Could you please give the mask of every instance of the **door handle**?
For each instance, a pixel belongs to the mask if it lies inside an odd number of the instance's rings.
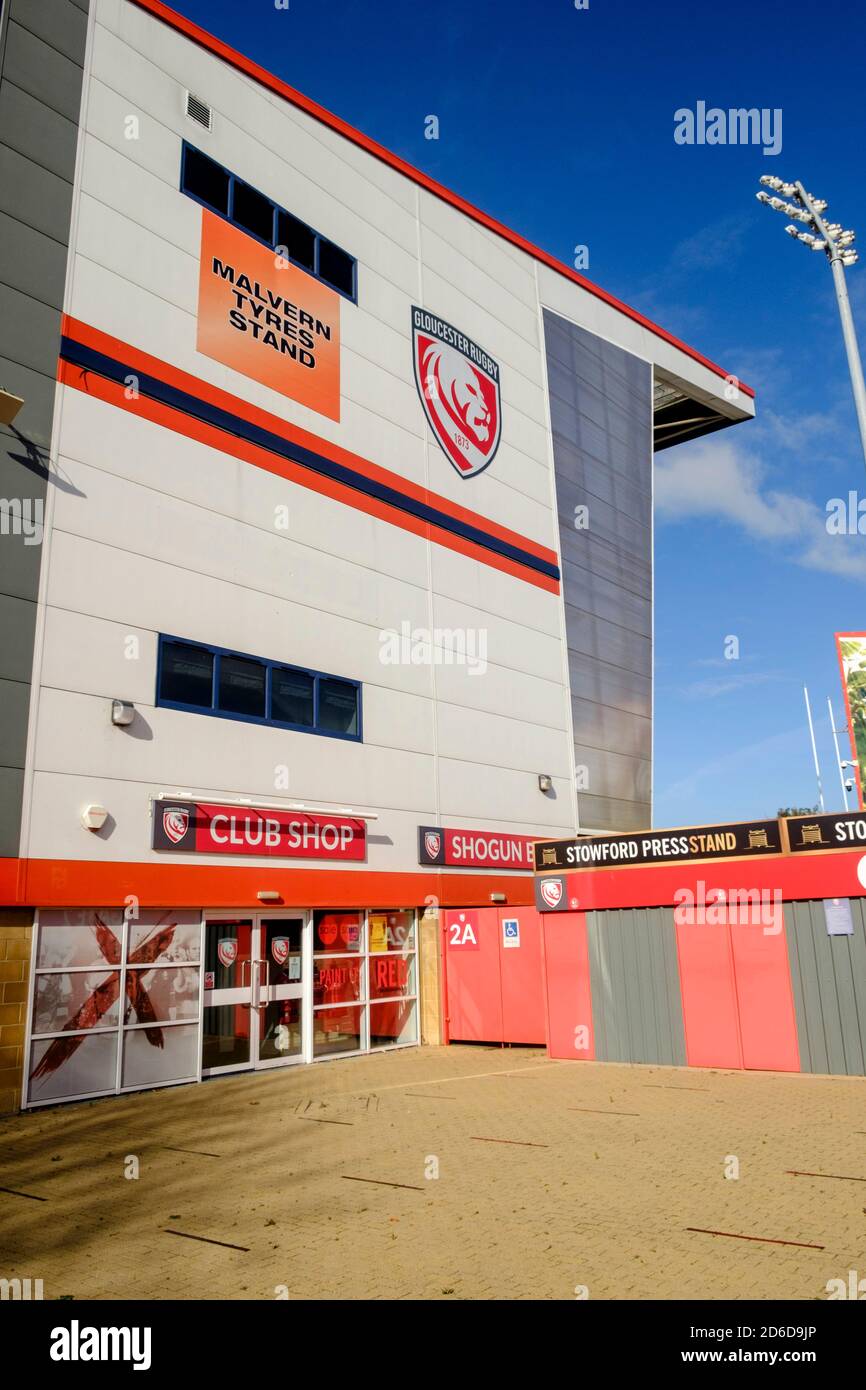
[[[241,960],[241,973],[240,988],[244,989],[244,971],[246,966],[251,966],[251,961],[248,957]],[[252,972],[250,978],[250,1000],[241,1003],[241,1007],[249,1009],[252,1007]]]
[[[269,1002],[270,979],[269,964],[268,958],[260,958],[255,962],[256,967],[264,966],[265,970],[265,976],[264,987],[266,994],[265,1003]],[[257,967],[256,973],[257,983],[257,991],[256,1008],[262,1008],[261,993],[261,978]]]

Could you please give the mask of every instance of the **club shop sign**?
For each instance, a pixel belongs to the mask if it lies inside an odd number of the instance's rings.
[[[613,867],[674,863],[687,861],[766,856],[782,852],[779,822],[774,819],[753,822],[598,836],[588,836],[562,841],[535,843],[535,867],[537,871]]]
[[[523,835],[509,835],[504,833],[421,826],[419,830],[419,861],[421,865],[463,868],[486,868],[531,871],[533,866],[532,849],[535,837]]]
[[[366,857],[366,821],[356,818],[333,815],[205,803],[177,803],[164,799],[153,802],[152,846],[156,850],[195,854],[214,854],[342,861],[363,861]]]

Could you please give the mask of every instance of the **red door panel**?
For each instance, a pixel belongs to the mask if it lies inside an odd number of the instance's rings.
[[[548,1052],[551,1057],[573,1060],[591,1060],[595,1057],[594,1048],[590,971],[585,914],[577,912],[543,914],[543,941],[545,996],[547,1019]]]
[[[748,1069],[800,1071],[800,1064],[795,1013],[784,924],[778,921],[779,930],[766,935],[762,925],[733,923],[729,928],[732,944],[744,1067]]]
[[[511,1043],[544,1044],[546,1040],[542,966],[540,917],[533,907],[499,908],[499,930],[503,1040]],[[517,937],[503,925],[517,921]],[[518,945],[506,945],[507,941],[519,941]]]
[[[729,928],[723,925],[677,923],[676,928],[683,1010],[687,1063],[691,1066],[714,1066],[737,1069],[743,1067],[737,1016],[737,999]]]
[[[476,909],[456,909],[443,910],[443,925],[447,988],[446,1024],[449,1041],[504,1042],[500,975],[499,918],[496,908]]]

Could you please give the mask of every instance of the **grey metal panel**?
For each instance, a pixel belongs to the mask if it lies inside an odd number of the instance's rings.
[[[58,3],[58,0],[10,0],[10,18],[74,61],[78,54],[83,55],[86,37],[88,4],[86,0],[81,5]]]
[[[23,770],[19,768],[7,768],[0,765],[0,856],[12,858],[17,857],[19,852],[20,820],[23,789]]]
[[[0,593],[0,631],[3,635],[3,640],[0,644],[0,680],[28,682],[31,674],[33,633],[35,620],[35,605],[33,601]],[[4,544],[9,537],[3,537]],[[4,706],[4,718],[7,713]]]
[[[19,363],[0,356],[0,376],[5,388],[22,398],[24,403],[11,426],[0,426],[3,454],[19,465],[44,478],[47,468],[54,400],[57,388],[55,371],[47,372],[36,371]],[[59,327],[57,344],[59,348]]]
[[[67,179],[75,158],[77,137],[77,127],[75,123],[52,109],[9,81],[0,88],[0,129],[4,143],[25,157],[42,165],[61,178]]]
[[[25,683],[0,679],[0,708],[3,712],[3,717],[0,721],[0,766],[23,768],[25,757],[30,689],[29,682]]]
[[[622,755],[640,760],[651,771],[652,662],[651,613],[652,567],[651,499],[652,493],[652,376],[649,364],[544,309],[544,328],[562,569],[562,588],[570,674],[576,763],[584,746],[620,759],[607,776],[596,773],[600,795],[579,795],[580,822],[598,829],[627,829],[647,822],[648,779],[644,774],[629,787]],[[575,507],[588,508],[587,525],[577,528]],[[606,697],[613,684],[616,693],[611,706]]]
[[[10,16],[4,63],[4,73],[21,88],[53,110],[65,116],[77,125],[81,100],[82,72],[81,66],[40,38]],[[57,6],[58,12],[68,6]]]
[[[0,282],[0,355],[38,372],[44,372],[52,358],[55,365],[60,340],[59,315],[55,309]]]
[[[575,765],[586,770],[581,782],[591,794],[610,797],[616,800],[630,800],[636,791],[647,801],[650,794],[650,766],[648,760],[618,754],[582,745],[575,745]]]
[[[651,811],[649,801],[642,802],[621,800],[580,792],[580,810],[581,824],[585,827],[603,830],[613,824],[623,830],[638,830],[650,827]]]
[[[673,915],[669,908],[594,911],[586,914],[596,1055],[599,1060],[677,1065],[686,1065],[686,1054]]]
[[[785,905],[786,933],[791,970],[802,1070],[823,1073],[857,1075],[866,1075],[866,920],[862,899],[850,899],[854,936],[828,936],[822,901],[789,903]]]
[[[87,23],[87,5],[70,0],[13,0],[4,9],[0,26],[0,381],[25,402],[11,427],[0,428],[0,499],[44,501],[47,480],[73,186]],[[34,630],[42,547],[24,535],[8,534],[0,542],[0,856],[17,856],[19,850],[23,771],[27,737]],[[53,469],[54,485],[66,485]]]
[[[72,199],[72,184],[2,143],[2,132],[0,132],[0,209],[21,222],[64,244],[68,241]]]
[[[62,308],[67,257],[67,247],[0,211],[0,281],[58,309]]]

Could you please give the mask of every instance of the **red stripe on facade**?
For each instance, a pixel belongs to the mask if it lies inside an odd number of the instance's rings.
[[[559,594],[559,581],[520,564],[461,537],[364,494],[350,486],[315,473],[309,469],[143,395],[130,399],[123,386],[61,360],[58,365],[58,382],[210,447],[219,452],[246,462],[341,503],[501,571],[553,594]]]
[[[273,889],[281,894],[281,903],[266,905],[314,908],[422,908],[431,897],[444,906],[489,906],[491,893],[505,893],[510,905],[531,905],[533,881],[525,876],[438,873],[434,871],[398,872],[369,869],[300,868],[272,863],[258,866],[210,863],[205,865],[156,862],[98,862],[50,859],[0,859],[0,901],[8,906],[57,907],[94,907],[120,905],[132,894],[145,907],[262,909],[257,893]]]
[[[71,316],[63,315],[61,333],[92,349],[119,360],[171,386],[284,439],[352,469],[361,475],[399,491],[417,501],[432,505],[453,518],[519,547],[540,559],[557,566],[560,560],[554,551],[399,475],[318,435],[297,426],[205,381]]]
[[[130,0],[136,5],[320,122],[463,214],[502,238],[683,353],[716,375],[727,379],[730,374],[702,354],[507,227],[379,144],[234,49],[158,0]],[[752,399],[756,393],[752,388],[737,379],[738,389]]]

